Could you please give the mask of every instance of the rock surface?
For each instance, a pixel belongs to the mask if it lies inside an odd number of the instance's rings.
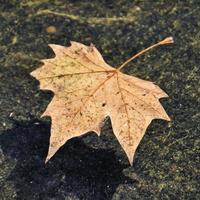
[[[4,0],[0,7],[0,131],[0,199],[10,200],[14,199],[49,200],[77,200],[81,199],[90,200],[110,199],[114,200],[151,199],[200,199],[199,182],[200,166],[200,141],[199,137],[200,127],[200,69],[199,65],[200,49],[200,17],[199,13],[200,5],[199,1],[161,1],[157,2],[120,0],[114,1],[96,1],[78,0],[74,1],[24,0]],[[130,167],[124,152],[113,135],[109,119],[105,123],[100,137],[90,133],[80,138],[75,138],[66,143],[45,166],[44,161],[47,154],[51,123],[50,118],[39,118],[51,100],[53,93],[49,91],[42,91],[38,89],[38,82],[28,74],[41,65],[40,59],[54,57],[53,53],[47,45],[53,43],[64,45],[68,45],[70,40],[78,41],[85,44],[93,43],[101,52],[107,62],[113,66],[117,66],[136,52],[168,36],[173,36],[175,41],[174,45],[161,47],[137,59],[124,69],[125,73],[155,82],[169,94],[170,98],[161,101],[172,120],[170,123],[159,120],[155,120],[150,126],[137,151],[134,161],[134,165]]]

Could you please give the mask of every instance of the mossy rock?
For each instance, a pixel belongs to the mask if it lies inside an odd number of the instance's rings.
[[[62,199],[114,199],[124,199],[200,199],[199,184],[199,168],[200,142],[199,138],[200,126],[200,72],[199,68],[200,36],[200,17],[199,13],[200,5],[198,1],[127,1],[123,0],[111,1],[69,1],[52,1],[42,0],[32,1],[28,0],[12,1],[4,0],[0,8],[0,132],[0,199]],[[173,36],[175,41],[174,45],[161,47],[139,58],[127,66],[124,72],[144,79],[153,81],[168,93],[169,99],[163,99],[162,103],[172,120],[170,123],[159,120],[153,121],[137,150],[133,166],[130,166],[124,153],[113,135],[109,120],[107,120],[99,138],[92,133],[86,135],[80,138],[76,138],[66,143],[45,166],[44,162],[48,148],[50,129],[50,118],[39,118],[53,97],[53,93],[49,91],[40,91],[36,80],[28,74],[41,65],[40,59],[54,57],[53,53],[48,46],[49,42],[68,46],[70,39],[87,44],[93,43],[101,52],[107,62],[113,66],[118,66],[133,54],[167,36]]]

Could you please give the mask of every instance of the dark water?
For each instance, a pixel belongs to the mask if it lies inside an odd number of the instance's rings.
[[[84,199],[93,200],[111,199],[115,200],[128,199],[200,199],[199,183],[200,167],[199,149],[200,143],[199,135],[200,129],[200,13],[200,1],[161,1],[157,2],[149,1],[111,1],[107,0],[101,1],[64,1],[36,0],[32,1],[0,0],[0,199],[7,200],[13,199],[72,200]],[[136,153],[133,167],[129,166],[126,156],[113,135],[109,120],[105,125],[100,138],[93,134],[89,134],[81,138],[75,138],[66,143],[45,166],[44,162],[47,152],[50,133],[50,118],[39,118],[53,97],[53,92],[38,90],[38,82],[28,74],[41,65],[40,59],[52,57],[53,53],[47,45],[51,43],[67,45],[71,39],[86,44],[93,43],[102,53],[106,61],[113,66],[118,65],[135,53],[144,48],[168,36],[173,36],[175,41],[173,45],[159,48],[139,58],[127,66],[124,72],[144,79],[153,81],[169,94],[169,98],[161,101],[172,120],[170,123],[159,120],[155,120],[150,126]]]

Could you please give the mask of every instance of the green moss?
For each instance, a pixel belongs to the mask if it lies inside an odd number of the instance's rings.
[[[46,2],[46,4],[50,1],[48,0],[23,0],[20,2],[20,6],[25,7],[27,6],[31,8],[37,7],[41,5],[41,4],[45,4]]]
[[[200,199],[198,185],[200,142],[199,138],[200,122],[200,107],[199,38],[199,3],[194,1],[158,1],[153,3],[149,1],[126,1],[122,0],[112,1],[59,1],[16,1],[12,0],[2,4],[0,8],[0,34],[1,38],[0,46],[0,145],[2,149],[0,174],[1,172],[0,186],[2,199],[64,199],[68,198],[81,199],[175,199]],[[174,45],[162,47],[152,51],[132,62],[124,69],[125,73],[148,80],[153,81],[168,93],[169,97],[160,101],[173,121],[168,123],[161,120],[153,120],[138,149],[132,167],[128,165],[126,156],[114,137],[109,122],[103,127],[102,136],[98,138],[91,134],[78,140],[83,142],[68,142],[44,168],[44,159],[47,152],[50,123],[49,118],[39,118],[54,95],[50,92],[39,90],[37,81],[28,74],[41,65],[40,59],[48,58],[55,56],[48,46],[49,42],[68,46],[70,39],[87,44],[93,43],[100,51],[107,62],[113,66],[118,66],[138,51],[168,36],[173,36],[175,41]],[[54,26],[57,30],[51,34],[46,31],[48,26]]]

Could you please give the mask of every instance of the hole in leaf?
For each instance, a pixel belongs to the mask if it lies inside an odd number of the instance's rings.
[[[102,106],[103,107],[107,104],[105,103],[103,103]]]

